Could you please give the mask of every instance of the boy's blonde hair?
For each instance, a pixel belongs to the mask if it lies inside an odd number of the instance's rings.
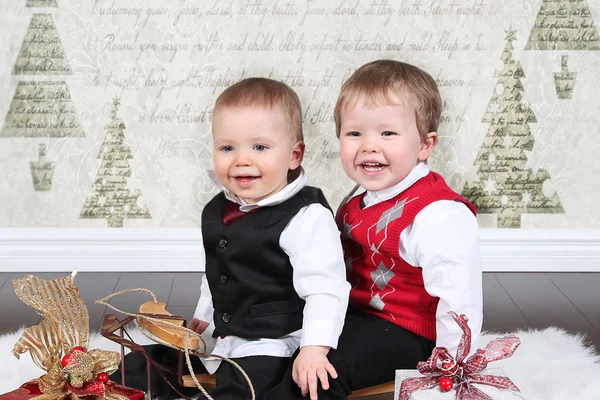
[[[302,109],[300,100],[297,94],[289,86],[282,82],[266,78],[255,77],[245,79],[229,87],[222,92],[217,99],[213,111],[213,115],[223,108],[254,107],[273,109],[280,107],[289,119],[291,131],[294,139],[298,142],[304,143],[302,127]]]
[[[336,136],[340,137],[341,121],[341,111],[350,104],[361,99],[372,105],[391,103],[390,94],[395,95],[409,103],[415,110],[417,128],[422,140],[426,141],[428,132],[437,132],[441,117],[442,109],[442,102],[438,87],[434,79],[428,73],[413,65],[393,60],[378,60],[366,64],[357,69],[343,84],[334,111],[334,117],[336,125]]]

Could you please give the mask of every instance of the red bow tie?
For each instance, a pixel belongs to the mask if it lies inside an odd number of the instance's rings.
[[[258,210],[258,208],[245,212],[240,210],[240,205],[231,201],[228,201],[225,206],[223,217],[223,221],[226,228],[244,216],[254,211]]]

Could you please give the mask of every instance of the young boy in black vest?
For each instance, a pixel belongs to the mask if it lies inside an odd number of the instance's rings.
[[[362,66],[343,84],[335,110],[336,132],[340,142],[340,157],[345,172],[358,185],[337,211],[336,219],[340,230],[351,286],[350,305],[338,347],[328,355],[339,377],[330,381],[330,388],[318,387],[318,399],[345,399],[351,391],[394,380],[395,369],[414,369],[419,361],[427,360],[435,346],[444,346],[454,355],[463,332],[447,312],[451,311],[468,316],[474,344],[480,335],[482,320],[482,280],[475,208],[466,200],[449,188],[442,177],[429,169],[426,162],[437,142],[442,103],[435,80],[427,73],[412,65],[391,60],[379,60]],[[293,393],[286,398],[298,398],[309,389],[294,379],[300,390],[290,383],[287,388]],[[285,381],[273,391],[273,400],[284,393]]]
[[[343,326],[350,287],[347,281],[339,231],[322,191],[306,185],[307,179],[301,167],[304,151],[301,103],[295,92],[282,82],[263,78],[248,78],[226,89],[218,98],[213,110],[212,128],[215,172],[210,176],[221,190],[205,207],[202,214],[202,231],[206,273],[202,280],[200,297],[190,327],[213,345],[207,351],[232,360],[241,366],[252,382],[258,400],[263,399],[266,391],[280,381],[289,368],[297,379],[316,388],[318,378],[327,389],[329,376],[338,376],[326,357],[330,349],[335,348]],[[207,391],[217,400],[251,400],[249,387],[245,378],[234,366],[217,358],[199,361],[193,357],[194,373],[216,373],[216,388]],[[140,353],[129,353],[126,358],[126,385],[147,391],[146,360]],[[189,396],[197,393],[197,389],[181,388],[173,374],[163,373],[170,380],[168,385],[153,367],[152,373],[153,395],[160,398],[179,397],[171,386]],[[162,345],[145,346],[150,358],[164,365],[176,367],[178,352]],[[119,383],[120,371],[110,377]],[[290,356],[299,353],[293,362]]]
[[[331,348],[335,348],[343,326],[350,286],[347,281],[339,233],[330,209],[321,190],[306,185],[307,179],[301,167],[304,151],[301,104],[295,92],[285,84],[271,79],[249,78],[229,87],[218,97],[213,111],[212,132],[214,143],[215,182],[222,190],[205,207],[202,214],[202,231],[206,262],[206,274],[203,279],[200,299],[189,327],[206,337],[218,338],[213,353],[233,360],[241,366],[250,377],[258,399],[284,375],[294,352],[301,348],[293,366],[295,377],[314,386],[319,378],[327,388],[328,374],[335,378],[336,374],[326,356]],[[240,373],[231,364],[216,359],[204,361],[204,365],[209,372],[216,372],[217,387],[211,394],[218,400],[237,400],[250,399],[248,385]]]

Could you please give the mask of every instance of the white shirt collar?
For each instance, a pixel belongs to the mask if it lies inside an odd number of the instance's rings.
[[[348,200],[366,192],[362,202],[365,204],[365,208],[383,201],[391,199],[410,187],[416,182],[429,174],[430,170],[425,162],[421,162],[415,166],[407,176],[402,181],[395,185],[375,192],[367,191],[364,187],[360,186],[357,189]]]
[[[293,196],[306,186],[307,182],[307,177],[302,168],[300,175],[293,181],[287,185],[281,190],[266,198],[261,200],[254,204],[249,204],[239,197],[225,188],[219,181],[213,169],[208,171],[209,176],[213,182],[219,189],[223,191],[226,198],[231,201],[240,204],[240,211],[247,212],[257,208],[279,204],[287,200]]]

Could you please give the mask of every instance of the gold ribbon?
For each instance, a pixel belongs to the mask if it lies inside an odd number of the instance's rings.
[[[20,358],[20,354],[29,351],[34,363],[46,372],[36,380],[42,394],[32,400],[60,400],[65,399],[78,400],[84,396],[75,394],[71,388],[81,388],[87,383],[96,381],[97,375],[101,373],[112,373],[118,368],[121,356],[116,352],[95,349],[81,353],[77,352],[72,354],[73,361],[63,367],[61,361],[63,354],[71,353],[72,349],[77,346],[87,349],[89,345],[89,317],[87,308],[79,294],[79,288],[73,284],[76,271],[69,276],[48,281],[32,275],[13,281],[15,292],[19,299],[37,311],[44,318],[40,324],[26,328],[14,346],[12,352],[15,357]],[[127,400],[127,397],[114,393],[110,385],[101,397],[85,395],[86,399],[91,398],[117,400]]]

